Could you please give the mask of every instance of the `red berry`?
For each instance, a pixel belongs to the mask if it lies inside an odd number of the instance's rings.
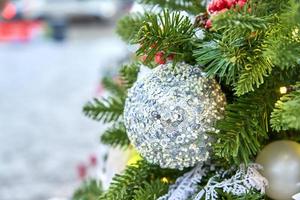
[[[140,60],[143,62],[145,62],[146,58],[147,60],[147,55],[144,55],[140,57]]]
[[[241,7],[243,7],[247,2],[247,0],[240,0],[236,3]]]
[[[90,159],[90,163],[92,166],[96,166],[97,164],[97,157],[94,155],[90,155],[89,161]]]
[[[207,9],[210,14],[215,14],[228,9],[232,8],[233,6],[240,5],[238,6],[242,7],[246,4],[247,0],[212,0],[209,4]]]
[[[166,60],[164,52],[161,51],[161,52],[156,53],[155,58],[155,62],[158,64],[165,64],[166,62]]]
[[[212,22],[209,18],[206,22],[205,27],[206,29],[210,29],[212,26]]]
[[[226,0],[227,6],[227,8],[230,8],[236,4],[236,0]]]
[[[175,56],[173,55],[175,54],[170,54],[169,56],[168,54],[167,60],[173,60]]]
[[[228,4],[227,6],[227,1],[225,0],[220,0],[216,2],[216,7],[218,12],[219,11],[225,8],[227,8]]]
[[[86,177],[87,173],[87,167],[83,164],[79,164],[77,167],[77,172],[80,179],[84,179]]]
[[[208,13],[213,13],[217,11],[215,10],[217,10],[215,5],[213,1],[210,3],[209,4],[207,9],[208,11]]]

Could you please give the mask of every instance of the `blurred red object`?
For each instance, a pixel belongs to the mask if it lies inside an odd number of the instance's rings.
[[[86,165],[82,164],[79,164],[77,167],[77,172],[80,179],[83,180],[87,175],[87,169]]]
[[[97,159],[96,155],[90,155],[90,158],[89,158],[91,166],[97,166]]]
[[[6,3],[4,6],[3,10],[1,14],[4,19],[8,20],[12,19],[16,16],[17,12],[17,8],[16,8],[15,4],[11,3]]]
[[[37,31],[38,30],[42,29],[42,22],[38,21],[31,21],[21,20],[21,21],[1,22],[0,23],[0,42],[3,41],[27,41],[31,39]]]

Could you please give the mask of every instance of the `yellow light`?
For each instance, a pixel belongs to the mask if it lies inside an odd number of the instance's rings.
[[[280,93],[282,94],[286,94],[287,92],[287,87],[280,87]]]
[[[127,165],[133,165],[137,163],[137,161],[141,160],[142,159],[140,155],[138,153],[134,148],[130,148],[128,152],[127,151],[128,155],[129,159],[128,158]]]
[[[299,41],[299,28],[295,28],[292,33],[292,38],[297,41]]]
[[[168,183],[169,182],[167,178],[165,177],[164,177],[160,180],[164,183]]]

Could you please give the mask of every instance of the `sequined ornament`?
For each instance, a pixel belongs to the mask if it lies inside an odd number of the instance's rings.
[[[160,165],[163,168],[171,168],[182,169],[185,167],[193,166],[200,161],[206,161],[209,157],[209,153],[212,139],[206,132],[216,131],[214,127],[216,120],[222,118],[226,102],[225,97],[215,80],[207,78],[203,72],[197,67],[182,63],[176,65],[168,64],[159,66],[142,79],[138,80],[130,90],[125,104],[124,117],[125,124],[129,138],[141,155],[151,163]]]

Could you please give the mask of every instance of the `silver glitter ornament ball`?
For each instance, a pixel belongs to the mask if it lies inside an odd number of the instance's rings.
[[[206,161],[209,157],[210,146],[212,140],[206,132],[215,131],[214,127],[216,120],[222,118],[226,102],[225,97],[216,81],[205,77],[205,75],[199,68],[187,64],[181,63],[174,65],[170,63],[165,65],[160,65],[143,78],[137,81],[130,90],[125,104],[124,119],[129,139],[143,157],[151,163],[160,165],[163,168],[173,168],[180,169],[193,166],[200,161]]]

